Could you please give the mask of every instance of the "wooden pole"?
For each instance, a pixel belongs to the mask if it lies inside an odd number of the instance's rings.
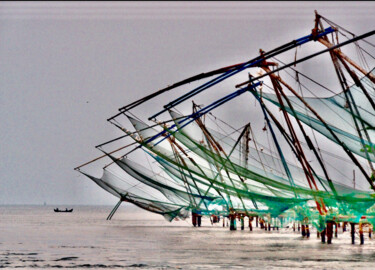
[[[122,203],[122,199],[119,200],[119,201],[115,206],[108,216],[107,219],[107,220],[111,220],[113,216],[121,204]]]
[[[309,238],[310,236],[310,232],[308,223],[305,227],[306,233],[306,238]]]
[[[328,221],[327,224],[327,244],[331,244],[332,243],[333,231],[333,223],[332,221]]]
[[[375,82],[375,76],[372,74],[368,72],[361,67],[351,59],[342,52],[341,50],[337,49],[333,49],[333,52],[338,55],[343,59],[345,60],[351,65],[359,71],[365,76],[367,76],[374,84]],[[334,45],[327,41],[321,38],[320,38],[317,40],[328,48],[332,48]]]
[[[335,238],[339,237],[338,236],[338,224],[336,221],[335,226]]]
[[[325,229],[321,232],[321,242],[324,243],[326,242],[326,232],[327,228],[323,228]]]
[[[355,242],[355,223],[350,223],[351,227],[351,235],[352,243],[354,246]]]
[[[198,227],[201,227],[201,221],[202,215],[198,214],[197,217],[197,223]]]
[[[105,154],[88,162],[85,163],[75,168],[74,169],[74,170],[78,170],[82,167],[87,165],[102,158],[114,153],[121,150],[134,144],[138,142],[134,142],[132,143],[127,145],[119,148],[107,154]]]

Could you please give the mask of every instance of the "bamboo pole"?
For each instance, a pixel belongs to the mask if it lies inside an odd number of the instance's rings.
[[[375,82],[375,76],[365,70],[355,62],[346,55],[339,49],[335,48],[337,49],[333,49],[333,52],[339,55],[341,58],[345,60],[355,68],[359,71],[365,76],[369,78],[374,84]],[[318,38],[318,41],[330,49],[331,48],[335,46],[322,38]]]
[[[115,150],[109,153],[103,155],[94,159],[79,166],[75,168],[74,169],[74,170],[78,170],[82,167],[87,165],[102,158],[114,153],[121,150],[134,144],[138,142],[133,142],[133,143],[126,145]]]

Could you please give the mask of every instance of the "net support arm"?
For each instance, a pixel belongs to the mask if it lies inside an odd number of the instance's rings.
[[[329,27],[320,33],[308,35],[288,43],[268,52],[264,52],[264,54],[246,62],[242,65],[238,65],[234,68],[217,77],[206,83],[196,88],[165,105],[163,110],[154,115],[149,118],[149,120],[155,118],[159,115],[175,106],[205,90],[218,83],[246,69],[252,67],[259,65],[263,61],[270,58],[289,50],[301,45],[310,41],[326,35],[335,31],[333,28]]]
[[[248,86],[228,95],[212,103],[204,108],[203,108],[195,113],[192,114],[179,122],[179,124],[181,124],[188,120],[190,120],[189,121],[178,128],[174,131],[172,131],[165,137],[161,140],[154,145],[156,145],[160,143],[164,140],[172,135],[181,129],[205,114],[218,107],[222,105],[232,99],[241,95],[247,91],[260,85],[261,83],[259,82],[251,86]],[[147,143],[155,139],[166,132],[165,130],[160,133],[149,139],[146,143]],[[171,129],[177,126],[173,125],[170,129]]]
[[[364,34],[336,45],[326,49],[310,55],[302,58],[298,60],[294,61],[279,68],[277,68],[271,71],[260,76],[256,77],[244,82],[237,85],[236,84],[236,88],[238,88],[244,85],[248,84],[252,82],[260,79],[271,74],[276,73],[282,70],[290,67],[299,63],[306,61],[319,55],[333,50],[349,44],[362,39],[366,38],[375,34],[375,30],[374,30]]]

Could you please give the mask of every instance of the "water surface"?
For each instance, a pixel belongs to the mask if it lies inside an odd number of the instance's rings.
[[[105,220],[112,207],[105,206],[74,206],[74,213],[53,213],[54,206],[0,206],[0,268],[71,268],[85,269],[89,268],[164,269],[273,269],[375,269],[375,240],[365,238],[365,245],[360,247],[358,236],[355,245],[351,245],[350,232],[339,232],[338,239],[334,238],[332,245],[322,244],[316,236],[316,232],[312,231],[310,240],[304,239],[298,234],[289,229],[267,232],[255,227],[253,233],[247,228],[243,231],[229,231],[227,227],[223,228],[221,223],[212,226],[207,218],[203,220],[203,227],[193,228],[189,220],[168,222],[161,216],[147,213],[125,205],[120,208],[111,221]]]

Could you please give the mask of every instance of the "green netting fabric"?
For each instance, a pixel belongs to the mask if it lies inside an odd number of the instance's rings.
[[[171,117],[179,130],[167,127],[153,128],[134,118],[128,117],[138,135],[124,131],[142,146],[143,150],[154,159],[164,174],[160,174],[126,157],[118,158],[108,155],[117,166],[123,170],[124,175],[120,175],[105,169],[100,179],[83,173],[102,188],[122,200],[130,202],[146,210],[163,215],[170,221],[177,217],[183,219],[187,217],[190,211],[204,215],[227,215],[232,211],[242,214],[260,216],[277,226],[287,226],[289,222],[298,221],[313,224],[319,231],[324,230],[326,220],[359,222],[362,216],[366,214],[367,222],[374,224],[375,220],[374,196],[373,192],[356,190],[336,179],[332,179],[332,185],[321,175],[313,175],[317,180],[317,190],[309,186],[303,168],[267,151],[261,151],[238,140],[207,127],[194,122],[182,128],[178,120],[183,116],[170,110]],[[322,115],[327,124],[351,152],[375,162],[375,112],[360,88],[354,84],[346,92],[352,99],[347,101],[344,92],[328,98],[304,98],[308,104]],[[336,141],[327,128],[308,109],[297,97],[288,97],[295,111],[295,116],[290,107],[285,108],[289,113],[330,139]],[[375,102],[374,85],[368,78],[362,78],[361,81]],[[263,98],[280,107],[278,100],[274,94],[262,93]],[[145,143],[164,129],[167,133],[151,142]],[[317,204],[326,206],[327,212],[323,214],[318,212]],[[352,119],[355,119],[361,129],[360,133],[364,139],[360,137]],[[161,141],[166,135],[172,135],[167,139]],[[351,113],[350,106],[356,109]],[[286,169],[291,173],[287,177]]]
[[[183,219],[189,216],[189,204],[177,204],[169,201],[164,197],[159,195],[154,191],[147,192],[147,188],[141,187],[136,182],[132,183],[127,182],[124,178],[120,178],[108,170],[104,170],[102,178],[97,178],[86,173],[81,172],[105,190],[109,192],[124,201],[130,202],[144,209],[164,216],[167,220],[172,221],[176,217]]]
[[[347,100],[343,92],[328,98],[303,98],[307,103],[324,118],[325,121],[338,137],[353,153],[375,162],[375,112],[362,90],[358,86],[354,85],[347,90],[352,96],[354,100]],[[336,143],[338,143],[324,125],[314,114],[310,112],[308,108],[295,96],[288,97],[296,113],[297,118]],[[375,102],[374,85],[366,76],[360,80],[371,97]],[[280,107],[281,107],[275,94],[263,93],[262,97],[267,100]],[[353,116],[357,119],[360,128],[360,132],[364,141],[364,147],[353,121]],[[294,115],[290,107],[286,106],[286,109],[293,117]],[[349,105],[353,108],[356,107],[359,111],[353,110],[353,115],[350,110]],[[369,137],[365,134],[364,130],[366,130]],[[284,105],[287,104],[284,98]],[[371,74],[375,74],[374,69]]]
[[[131,119],[133,124],[140,136],[139,138],[133,137],[153,154],[152,155],[160,164],[174,183],[190,185],[191,189],[200,193],[212,199],[208,204],[217,213],[221,213],[213,202],[217,199],[218,205],[225,205],[239,211],[255,213],[267,216],[276,217],[293,209],[294,219],[303,220],[307,217],[316,226],[320,228],[324,222],[319,221],[320,214],[307,202],[322,199],[326,205],[333,207],[323,219],[337,218],[341,215],[341,220],[353,220],[364,214],[369,214],[368,209],[374,204],[373,197],[370,192],[361,192],[341,184],[337,180],[334,184],[340,196],[333,196],[332,192],[323,190],[315,191],[308,188],[303,182],[303,175],[299,167],[289,164],[298,184],[294,187],[290,186],[288,181],[284,177],[283,173],[277,170],[264,170],[260,168],[259,160],[251,159],[245,165],[240,159],[235,157],[241,151],[235,147],[235,140],[228,138],[221,134],[209,129],[210,133],[219,141],[227,153],[231,153],[230,157],[212,149],[205,144],[203,135],[199,127],[193,124],[186,126],[178,132],[173,134],[175,143],[184,148],[189,153],[176,159],[170,143],[166,140],[157,145],[151,143],[144,145],[140,139],[145,140],[158,134],[158,130],[147,128],[147,125],[137,120]],[[265,153],[258,153],[263,162],[280,162],[277,158]],[[203,213],[211,212],[201,204],[191,203],[191,206]],[[327,180],[320,176],[323,185],[327,186]],[[175,119],[181,116],[171,114]],[[300,195],[296,198],[293,191]],[[138,172],[146,170],[138,168]],[[347,214],[344,218],[341,213]],[[243,183],[241,178],[246,179]],[[254,148],[250,152],[255,152]],[[212,196],[217,195],[216,199]]]

